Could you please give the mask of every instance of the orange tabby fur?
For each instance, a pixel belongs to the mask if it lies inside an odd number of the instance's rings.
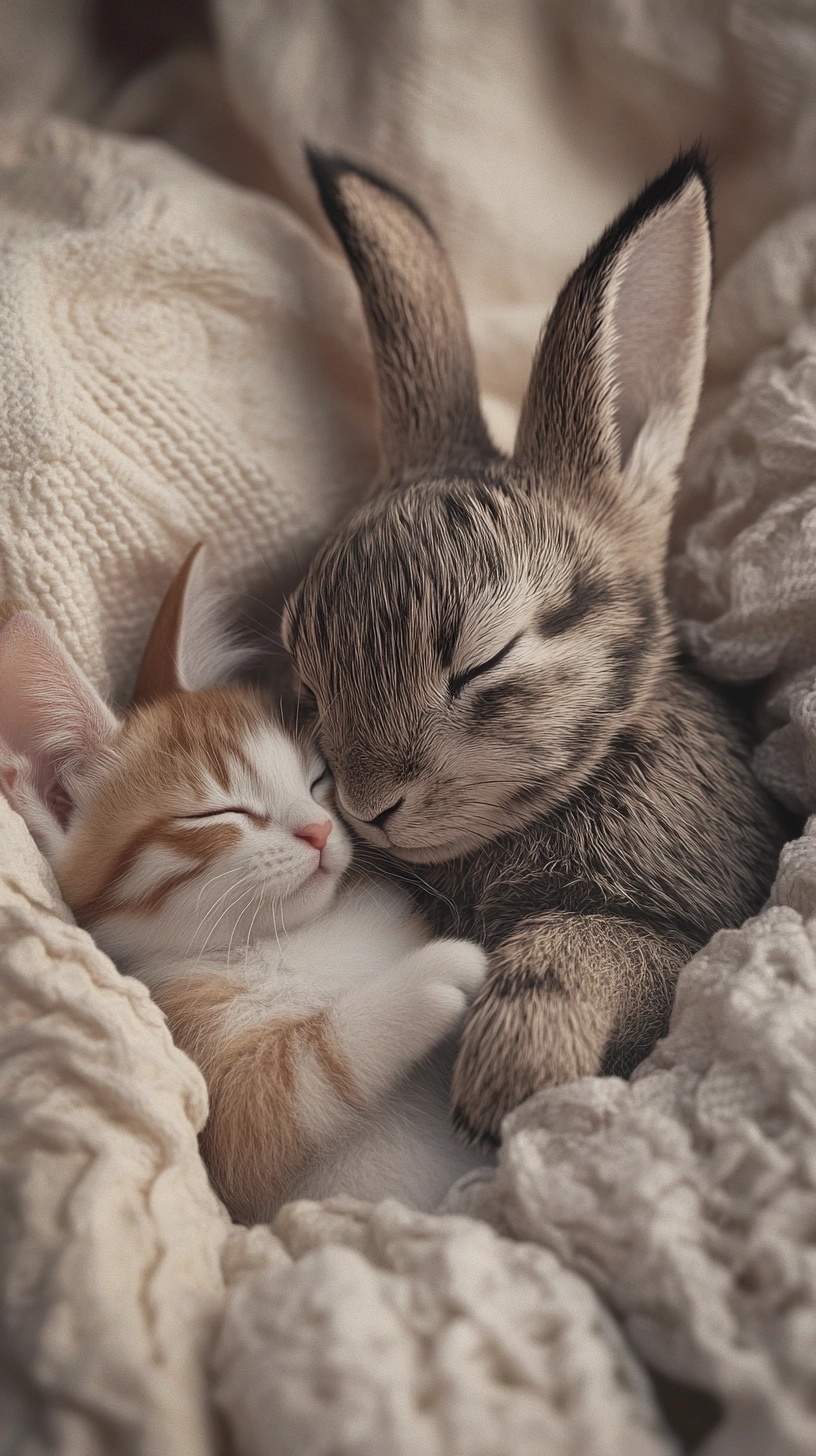
[[[221,976],[188,977],[162,986],[156,994],[175,1042],[195,1060],[207,1080],[211,1111],[201,1137],[202,1151],[215,1184],[239,1218],[249,1219],[263,1191],[268,1196],[271,1181],[275,1192],[281,1196],[306,1161],[313,1141],[297,1114],[297,1091],[300,1068],[310,1055],[337,1095],[353,1111],[362,1112],[365,1106],[348,1062],[337,1046],[325,1011],[301,1018],[273,1018],[230,1037],[224,1033],[224,1010],[240,994],[237,987]]]

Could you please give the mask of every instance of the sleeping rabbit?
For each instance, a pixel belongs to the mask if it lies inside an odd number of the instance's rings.
[[[695,149],[679,157],[606,231],[562,288],[538,345],[511,457],[494,448],[484,422],[463,305],[442,247],[414,201],[344,159],[311,153],[312,175],[359,284],[372,344],[380,403],[383,476],[375,495],[320,550],[285,613],[284,633],[297,673],[316,703],[321,745],[334,775],[340,809],[357,834],[414,870],[414,894],[438,931],[477,937],[491,952],[489,977],[468,1014],[454,1077],[455,1119],[465,1138],[495,1142],[503,1114],[540,1087],[603,1071],[627,1074],[665,1031],[679,968],[719,927],[736,925],[762,905],[787,828],[786,820],[751,775],[748,728],[723,695],[680,660],[663,584],[667,541],[678,475],[698,402],[703,372],[712,265],[708,182],[704,160]]]

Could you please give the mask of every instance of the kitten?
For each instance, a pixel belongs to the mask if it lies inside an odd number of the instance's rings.
[[[471,943],[431,939],[405,896],[394,886],[347,877],[353,854],[348,836],[329,805],[330,781],[321,758],[286,734],[252,689],[216,685],[237,661],[201,589],[201,552],[196,547],[164,600],[142,663],[135,709],[122,719],[114,715],[42,622],[26,612],[15,615],[0,632],[0,784],[52,865],[66,903],[123,970],[142,978],[163,1010],[175,1042],[197,1061],[208,1083],[211,1111],[200,1141],[214,1184],[235,1218],[266,1221],[284,1198],[346,1192],[373,1199],[391,1194],[422,1208],[434,1208],[454,1178],[478,1161],[455,1142],[448,1123],[445,1071],[453,1057],[444,1041],[462,1021],[468,998],[483,982],[485,954]]]

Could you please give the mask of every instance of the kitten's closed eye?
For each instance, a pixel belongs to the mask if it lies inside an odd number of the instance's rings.
[[[311,791],[322,782],[331,779],[331,771],[327,758],[313,735],[309,735],[308,748],[302,761],[306,780]]]
[[[327,810],[333,807],[333,796],[334,780],[332,771],[325,758],[316,756],[312,761],[308,774],[309,792],[314,800],[322,809]]]
[[[297,688],[298,692],[298,707],[309,713],[313,712],[317,712],[318,708],[317,696],[313,690],[302,678],[298,680]]]
[[[198,810],[194,812],[175,816],[180,821],[196,821],[201,819],[222,817],[228,815],[240,815],[257,822],[266,816],[257,815],[257,812],[246,807],[236,806],[226,806],[218,808],[205,810]]]

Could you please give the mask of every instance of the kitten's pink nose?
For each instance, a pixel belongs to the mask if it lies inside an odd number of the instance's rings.
[[[330,818],[320,822],[308,823],[294,831],[295,836],[307,842],[318,851],[322,851],[325,846],[332,829],[332,823]]]

